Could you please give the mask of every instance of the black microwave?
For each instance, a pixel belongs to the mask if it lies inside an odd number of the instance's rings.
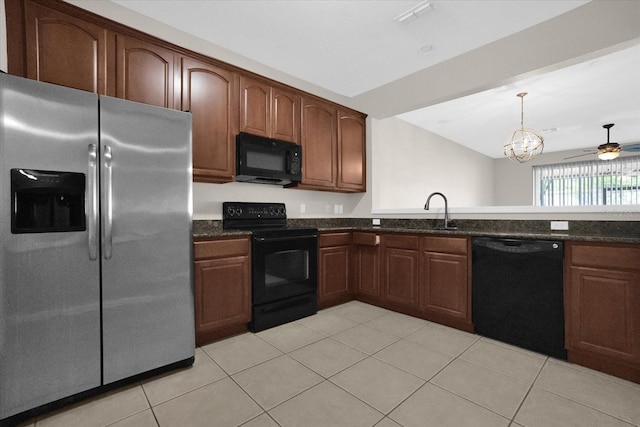
[[[290,185],[301,181],[302,147],[293,143],[257,136],[245,133],[239,133],[236,138],[236,181],[280,185]]]

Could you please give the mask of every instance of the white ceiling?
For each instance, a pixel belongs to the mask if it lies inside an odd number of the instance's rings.
[[[593,149],[607,141],[607,134],[602,124],[615,123],[610,132],[611,142],[626,143],[640,143],[640,44],[633,47],[565,68],[520,81],[516,83],[399,115],[404,120],[493,158],[503,157],[502,146],[508,136],[515,130],[520,128],[521,101],[516,95],[521,92],[529,93],[524,97],[524,127],[541,131],[545,141],[545,152],[563,151],[588,147]]]
[[[414,0],[199,0],[112,0],[113,2],[275,69],[342,96],[355,97],[568,12],[588,2],[581,0],[466,0],[432,0],[430,9],[408,25],[399,24],[394,17],[423,2]],[[556,132],[545,133],[546,152],[596,146],[606,141],[606,133],[600,126],[605,123],[617,123],[611,132],[613,142],[640,142],[640,50],[637,46],[631,49],[513,84],[404,114],[401,118],[492,157],[502,157],[502,144],[508,133],[520,126],[520,103],[515,94],[522,91],[530,92],[525,99],[525,126],[539,129],[558,128]],[[431,52],[424,54],[419,50],[424,46],[432,46]]]

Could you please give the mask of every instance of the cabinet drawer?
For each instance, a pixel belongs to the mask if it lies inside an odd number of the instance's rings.
[[[423,250],[429,252],[451,253],[467,255],[468,251],[468,239],[464,237],[437,237],[429,236],[423,238]]]
[[[250,240],[247,236],[242,238],[222,239],[218,240],[200,241],[194,242],[194,257],[196,260],[238,255],[248,255],[250,251]]]
[[[342,232],[340,233],[326,233],[320,234],[319,239],[319,246],[324,247],[339,246],[350,245],[351,241],[350,232]]]
[[[419,236],[403,235],[384,235],[384,246],[402,249],[418,250],[419,242]]]
[[[380,243],[380,236],[374,233],[370,233],[354,232],[353,235],[353,242],[355,245],[370,246],[378,246]]]
[[[578,265],[588,267],[595,267],[613,269],[640,270],[639,259],[640,261],[640,247],[633,245],[590,244],[570,242],[569,245],[569,261],[570,265]]]

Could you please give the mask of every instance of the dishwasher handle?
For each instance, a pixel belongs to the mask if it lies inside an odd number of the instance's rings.
[[[529,253],[533,253],[557,251],[562,256],[563,246],[562,241],[547,240],[527,239],[496,238],[488,237],[474,237],[472,240],[472,247],[481,247],[500,252],[525,254]]]

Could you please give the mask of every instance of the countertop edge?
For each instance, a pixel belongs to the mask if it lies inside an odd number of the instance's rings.
[[[579,241],[609,243],[640,244],[640,237],[628,237],[596,235],[561,233],[546,233],[524,232],[511,231],[507,232],[500,232],[469,230],[450,230],[415,228],[377,227],[318,227],[319,233],[344,232],[391,233],[432,235],[450,236],[471,237],[521,238],[526,239],[557,240],[568,241]],[[216,231],[201,233],[193,233],[193,241],[200,241],[225,237],[248,237],[253,234],[248,231],[221,231]]]

